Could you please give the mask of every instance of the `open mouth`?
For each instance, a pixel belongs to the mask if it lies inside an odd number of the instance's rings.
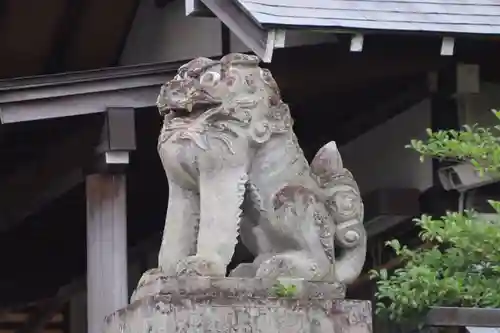
[[[160,113],[167,114],[174,114],[178,117],[185,117],[203,113],[209,110],[220,106],[222,104],[219,102],[198,102],[194,104],[176,105],[175,106],[169,105],[159,106]]]
[[[175,90],[171,92],[162,90],[166,88],[163,87],[158,98],[156,103],[159,111],[162,114],[169,114],[173,113],[178,114],[184,113],[186,114],[201,113],[219,106],[222,104],[219,98],[215,98],[209,93],[203,89],[198,88],[193,92],[187,95],[175,93]]]

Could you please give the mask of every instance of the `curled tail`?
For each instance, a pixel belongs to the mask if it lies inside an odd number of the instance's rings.
[[[340,253],[337,254],[335,259],[335,269],[338,281],[348,284],[352,282],[358,277],[362,270],[366,255],[366,246],[367,238],[363,223],[363,219],[364,209],[359,189],[351,173],[343,167],[343,163],[335,142],[331,141],[322,147],[316,155],[311,164],[311,171],[317,178],[318,183],[326,198],[326,207],[334,219],[335,225],[334,241],[336,246],[340,249]],[[330,246],[324,244],[325,252],[331,251]]]

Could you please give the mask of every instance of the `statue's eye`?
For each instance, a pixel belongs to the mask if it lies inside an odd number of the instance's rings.
[[[220,80],[220,74],[216,72],[205,72],[200,78],[200,83],[203,85],[216,85]]]
[[[188,70],[186,73],[186,78],[197,79],[200,77],[201,72],[201,68],[193,68],[195,69]]]

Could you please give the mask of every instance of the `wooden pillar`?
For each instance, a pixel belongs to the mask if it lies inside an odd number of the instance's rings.
[[[106,118],[102,139],[97,151],[97,158],[94,169],[86,178],[87,208],[87,316],[89,333],[101,333],[105,316],[128,305],[127,232],[126,181],[125,168],[129,160],[129,151],[135,149],[135,134],[134,109],[114,108],[107,111]]]
[[[480,89],[479,66],[474,64],[453,63],[439,71],[430,74],[430,90],[432,91],[431,106],[431,125],[433,131],[452,129],[458,129],[462,126],[463,114],[468,96],[479,93]],[[434,184],[440,183],[437,176],[437,170],[447,164],[433,159],[433,164]]]
[[[479,93],[479,66],[471,64],[462,64],[453,62],[448,66],[437,72],[431,73],[429,77],[430,89],[432,93],[431,104],[431,126],[433,131],[452,129],[458,129],[462,126],[464,121],[463,113],[467,107],[467,98],[474,94]],[[450,162],[440,161],[433,159],[433,188],[424,195],[421,200],[422,211],[433,216],[442,216],[448,210],[456,211],[459,207],[459,194],[455,191],[446,191],[443,189],[438,176],[438,171],[440,168],[450,164]]]
[[[86,180],[87,202],[87,277],[88,299],[88,315],[89,333],[101,333],[104,317],[108,314],[127,305],[128,296],[126,226],[126,196],[125,175],[111,175],[96,174],[88,176]]]
[[[459,122],[459,114],[458,105],[454,95],[456,91],[456,64],[452,64],[438,72],[434,72],[430,74],[430,89],[432,93],[431,100],[431,127],[433,131],[452,129],[458,129],[460,125]],[[447,163],[433,159],[432,163],[433,173],[433,184],[440,186],[440,183],[437,171]]]

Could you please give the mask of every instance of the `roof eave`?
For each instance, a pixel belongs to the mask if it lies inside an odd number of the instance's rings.
[[[92,71],[68,73],[35,77],[31,77],[0,81],[0,123],[4,124],[105,112],[108,107],[126,107],[141,108],[155,106],[156,97],[161,84],[175,76],[179,63],[158,63],[105,69]]]
[[[186,15],[195,16],[211,16],[206,10],[207,9],[229,28],[230,31],[235,35],[251,50],[265,62],[271,62],[274,48],[283,47],[284,41],[284,36],[283,32],[273,28],[269,29],[264,28],[258,21],[235,0],[186,0]]]

